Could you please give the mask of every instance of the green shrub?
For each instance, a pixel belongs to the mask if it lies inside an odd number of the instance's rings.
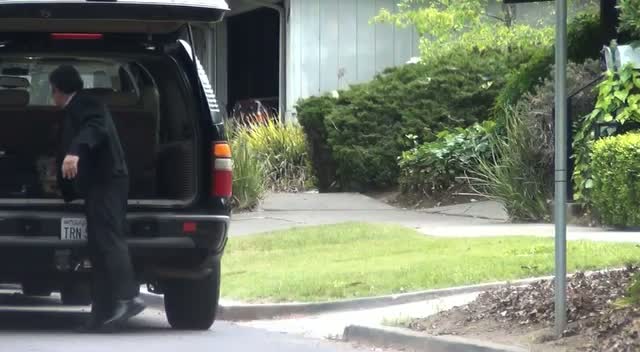
[[[605,34],[602,30],[601,26],[599,8],[593,8],[576,15],[568,25],[568,31],[567,35],[568,43],[568,56],[569,60],[578,63],[584,62],[588,59],[595,59],[599,58],[602,46],[605,40]]]
[[[577,125],[573,141],[573,147],[575,163],[572,177],[574,182],[574,198],[586,205],[590,205],[591,199],[591,191],[593,184],[592,175],[593,167],[591,163],[591,151],[596,137],[595,132],[600,124],[608,124],[609,128],[603,131],[604,135],[620,134],[637,127],[640,122],[640,72],[634,70],[632,66],[627,65],[618,72],[608,71],[605,79],[598,86],[598,98],[593,112],[581,119]]]
[[[547,79],[531,93],[526,93],[517,104],[515,108],[508,108],[505,112],[505,127],[501,134],[493,140],[494,147],[491,158],[481,158],[477,169],[472,178],[472,183],[480,193],[503,202],[507,210],[515,220],[547,220],[550,212],[548,205],[553,191],[555,149],[554,148],[554,123],[553,119],[554,95],[554,83],[552,79]],[[572,92],[588,84],[601,75],[597,61],[589,60],[582,64],[569,63],[567,70],[567,88]],[[572,98],[572,119],[577,120],[592,110],[596,99],[596,93],[588,89]]]
[[[233,207],[236,209],[251,209],[255,207],[263,197],[265,190],[264,178],[265,178],[261,162],[251,152],[247,138],[247,135],[235,136],[232,131],[229,136],[232,136],[231,145],[233,153]]]
[[[267,187],[273,191],[296,192],[304,190],[311,180],[309,169],[309,162],[305,137],[301,127],[293,123],[281,124],[274,119],[270,119],[263,123],[251,123],[246,126],[236,126],[235,139],[245,140],[251,153],[262,165],[265,174]]]
[[[543,145],[539,144],[540,133],[528,128],[527,110],[520,104],[506,112],[504,131],[505,136],[493,135],[491,142],[491,155],[487,158],[477,158],[477,168],[471,171],[468,180],[472,188],[480,195],[499,202],[503,204],[510,218],[515,221],[531,221],[548,220],[550,215],[549,202],[552,197],[549,186],[553,181],[543,163],[545,150]]]
[[[398,111],[388,104],[388,98],[376,83],[376,87],[369,85],[354,86],[349,90],[341,93],[337,106],[326,119],[325,123],[328,133],[328,143],[331,147],[336,165],[336,175],[339,186],[343,190],[350,190],[361,191],[372,187],[381,188],[395,184],[397,177],[397,168],[393,163],[400,154],[399,142],[401,117]]]
[[[296,106],[297,118],[306,135],[309,147],[309,153],[318,188],[320,192],[327,192],[335,189],[336,173],[336,168],[332,153],[331,147],[328,143],[328,134],[325,125],[325,117],[331,113],[336,104],[336,99],[330,96],[323,96],[319,97],[313,97],[299,101]]]
[[[441,60],[443,54],[458,51],[465,55],[470,56],[487,51],[496,51],[509,56],[523,47],[532,47],[550,43],[553,37],[553,28],[549,26],[544,26],[544,21],[539,21],[537,26],[528,25],[526,20],[520,21],[520,17],[528,17],[518,14],[514,5],[508,6],[502,6],[502,11],[489,5],[489,0],[436,0],[432,1],[418,0],[401,0],[393,11],[383,8],[373,20],[377,22],[394,24],[401,27],[412,26],[419,38],[419,46],[421,57],[426,60]],[[551,12],[542,10],[542,14]]]
[[[600,216],[603,223],[607,225],[629,227],[640,226],[640,185],[640,134],[631,133],[623,135],[601,139],[594,143],[592,155],[592,175],[593,179],[592,202],[594,209]]]
[[[500,93],[496,100],[496,107],[498,115],[503,112],[506,107],[517,102],[523,95],[531,91],[542,82],[549,77],[549,69],[553,63],[553,54],[549,48],[541,48],[540,52],[534,54],[529,62],[522,65],[521,69],[510,75],[503,90]]]
[[[403,194],[416,194],[438,200],[457,192],[464,191],[468,183],[461,179],[471,169],[475,168],[478,159],[485,159],[490,151],[490,136],[493,132],[495,124],[493,121],[487,121],[482,124],[476,124],[467,128],[458,128],[451,131],[446,131],[439,133],[436,141],[419,145],[410,150],[403,153],[399,163],[401,174],[399,181]]]
[[[536,87],[551,77],[551,68],[554,62],[554,47],[541,47],[515,72],[509,76],[504,88],[500,93],[496,102],[496,111],[499,115],[510,105],[515,104],[524,94],[532,92]],[[568,26],[568,57],[571,62],[581,63],[588,59],[595,59],[599,57],[602,46],[603,36],[600,26],[600,19],[597,11],[587,11],[577,15]]]
[[[619,29],[622,31],[628,32],[636,38],[640,36],[640,0],[619,0],[618,3],[620,24]]]
[[[618,307],[629,307],[636,306],[634,307],[640,306],[640,273],[636,272],[632,277],[628,290],[625,296],[614,303]]]
[[[337,177],[342,187],[353,190],[378,189],[396,185],[399,174],[397,159],[402,152],[413,147],[407,143],[406,135],[418,136],[418,143],[433,141],[440,131],[458,127],[467,127],[486,118],[503,83],[503,78],[508,67],[495,55],[479,56],[470,61],[466,56],[455,54],[435,65],[412,64],[388,70],[377,76],[371,83],[355,86],[339,95],[336,108],[326,119],[325,124],[336,165]]]
[[[536,140],[535,144],[541,147],[541,163],[549,175],[549,179],[553,178],[555,153],[554,140],[554,118],[553,111],[555,100],[554,79],[547,79],[531,93],[527,93],[521,98],[520,102],[526,122],[524,126],[529,129]],[[574,92],[589,84],[602,75],[597,61],[588,59],[584,64],[569,63],[567,67],[567,88],[569,92]],[[571,107],[571,121],[578,121],[593,110],[598,93],[593,89],[587,89],[573,97]]]

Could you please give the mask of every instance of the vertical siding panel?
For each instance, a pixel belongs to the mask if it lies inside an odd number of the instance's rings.
[[[301,10],[301,27],[300,31],[302,36],[301,40],[302,52],[302,64],[301,68],[302,72],[301,93],[301,97],[303,98],[319,94],[320,90],[320,57],[319,4],[320,0],[301,0],[302,7]]]
[[[376,72],[391,66],[404,64],[410,57],[418,55],[416,36],[412,27],[401,29],[388,24],[380,25],[373,25],[369,23],[382,7],[395,8],[396,0],[290,0],[290,13],[288,27],[287,97],[289,109],[293,109],[298,99],[327,92],[336,89],[344,89],[353,84],[371,80]]]
[[[288,28],[289,32],[289,41],[288,45],[289,49],[288,72],[287,97],[288,104],[293,109],[301,95],[301,84],[302,80],[301,73],[302,52],[301,27],[301,22],[302,16],[301,12],[302,0],[290,0],[290,12]]]
[[[339,40],[338,73],[339,77],[338,82],[338,89],[346,89],[349,85],[357,82],[358,72],[358,52],[357,48],[358,42],[357,37],[358,25],[356,20],[357,8],[357,4],[358,0],[339,0]]]
[[[355,17],[357,22],[357,49],[358,53],[357,70],[357,82],[362,82],[370,80],[374,76],[376,67],[376,48],[375,50],[376,38],[375,27],[369,23],[370,19],[376,14],[375,0],[358,0],[357,5],[357,12]]]
[[[394,41],[394,26],[391,24],[375,24],[375,37],[376,73],[378,73],[389,67],[394,65],[395,48]],[[380,9],[384,8],[388,9],[392,9],[395,7],[394,0],[375,0],[376,6],[374,15],[378,13]]]
[[[413,27],[409,26],[405,27],[395,26],[394,37],[395,46],[394,61],[394,65],[398,66],[406,63],[413,55]],[[394,3],[394,10],[398,8]]]
[[[338,4],[338,0],[321,0],[319,4],[320,44],[320,92],[326,92],[336,89],[338,85],[338,66],[339,44],[339,34],[338,17],[339,11]]]

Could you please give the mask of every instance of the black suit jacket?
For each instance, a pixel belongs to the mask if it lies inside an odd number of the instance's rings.
[[[85,197],[90,187],[99,187],[106,184],[114,178],[129,176],[124,153],[112,117],[106,106],[98,100],[79,91],[69,103],[65,109],[66,114],[63,124],[61,141],[58,156],[58,178],[63,197],[68,202]],[[74,180],[65,180],[62,176],[62,163],[66,155],[75,155],[80,157],[78,175]]]

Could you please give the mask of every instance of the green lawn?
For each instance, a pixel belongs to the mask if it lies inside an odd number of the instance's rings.
[[[348,223],[348,224],[301,228],[269,234],[230,239],[226,254],[223,258],[222,297],[253,302],[314,301],[359,297],[522,278],[551,274],[553,270],[554,254],[553,238],[523,237],[470,238],[449,239],[424,236],[410,229],[398,226]],[[640,260],[640,248],[633,244],[617,244],[577,241],[568,243],[568,271],[616,267]]]

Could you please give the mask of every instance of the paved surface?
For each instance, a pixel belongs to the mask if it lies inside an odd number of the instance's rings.
[[[452,224],[445,226],[438,224],[431,226],[424,226],[418,230],[422,232],[433,236],[446,237],[477,237],[500,236],[531,236],[554,237],[554,225],[550,224],[474,224],[470,225],[464,224]],[[631,231],[618,231],[599,228],[594,228],[574,226],[568,226],[567,235],[567,240],[585,240],[609,242],[619,242],[640,243],[640,233]]]
[[[267,197],[259,211],[234,215],[231,231],[232,236],[248,235],[303,226],[321,225],[348,222],[391,223],[413,228],[427,235],[445,237],[531,236],[540,236],[553,237],[555,227],[551,224],[511,224],[506,222],[506,215],[503,208],[495,202],[479,202],[417,211],[396,208],[372,198],[360,194],[342,193],[340,194],[272,194]],[[616,242],[640,243],[640,232],[616,231],[599,228],[569,226],[567,238],[571,240],[586,240]]]
[[[400,321],[409,318],[419,318],[426,317],[451,308],[469,303],[475,299],[479,293],[471,293],[446,297],[415,303],[391,306],[383,308],[331,313],[305,317],[295,317],[278,320],[263,320],[239,323],[244,326],[254,327],[276,332],[281,332],[315,338],[326,338],[341,339],[345,328],[350,325],[380,325],[386,322]]]
[[[276,352],[350,352],[372,351],[372,348],[353,346],[345,343],[310,339],[297,336],[281,334],[258,329],[217,322],[212,330],[203,332],[188,332],[171,330],[165,321],[164,312],[149,309],[142,315],[131,321],[128,332],[116,335],[78,334],[73,332],[73,328],[87,316],[81,308],[61,308],[56,299],[34,299],[16,296],[5,290],[0,292],[0,351],[15,352],[110,352],[117,351],[121,352],[136,351],[171,352],[182,351],[197,352],[201,351]]]
[[[421,212],[436,214],[455,216],[475,217],[504,222],[508,221],[508,216],[502,204],[492,201],[479,201],[466,204],[455,205],[439,207],[429,209],[421,210]]]
[[[364,195],[347,193],[333,194],[306,194],[272,194],[267,197],[259,211],[239,214],[234,215],[230,232],[231,236],[239,236],[286,229],[294,227],[333,224],[347,222],[391,223],[418,229],[434,225],[447,226],[455,224],[473,225],[499,223],[500,221],[475,218],[467,216],[454,216],[399,209]]]

